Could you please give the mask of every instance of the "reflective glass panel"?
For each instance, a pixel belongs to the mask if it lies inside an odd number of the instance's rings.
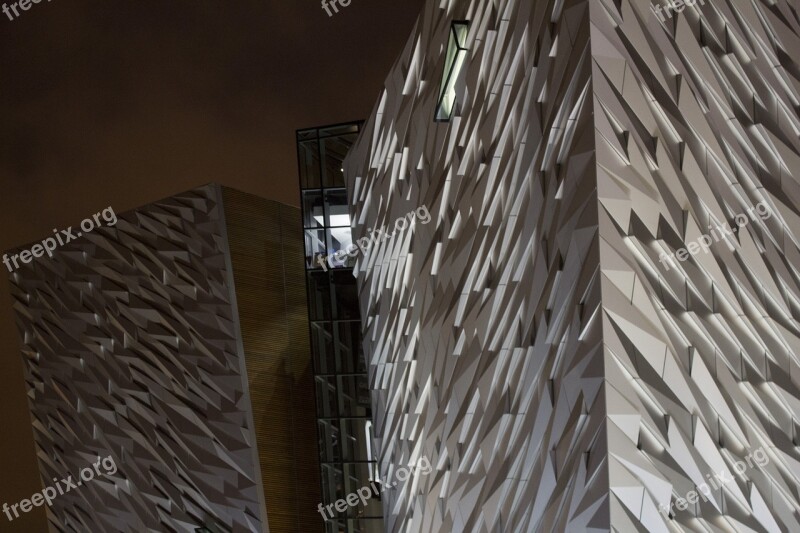
[[[320,462],[342,462],[339,419],[319,419],[318,422],[320,445]]]
[[[343,168],[342,163],[353,143],[357,137],[356,133],[341,136],[326,138],[321,140],[321,145],[323,168],[323,183],[324,187],[345,187]]]
[[[365,358],[363,352],[363,347],[361,333],[361,321],[344,321],[337,323],[335,334],[335,345],[337,352],[337,357],[340,363],[340,372],[345,373],[366,373],[367,371]]]
[[[341,446],[345,461],[370,461],[370,450],[368,444],[368,438],[367,425],[371,422],[363,417],[356,419],[341,419]]]
[[[326,259],[327,253],[325,230],[317,229],[305,230],[305,244],[306,268],[322,268],[320,262]]]
[[[305,189],[310,188],[318,188],[322,186],[322,182],[320,174],[320,167],[319,144],[318,140],[309,140],[298,143],[298,154],[301,183],[301,188]]]
[[[312,321],[330,320],[331,316],[331,299],[329,277],[328,273],[320,271],[311,271],[307,273],[308,277],[308,282],[309,314]]]
[[[324,216],[322,190],[308,190],[302,192],[303,206],[304,228],[320,228],[324,226]]]
[[[350,227],[351,222],[348,205],[347,193],[345,189],[329,189],[325,191],[325,202],[327,206],[326,220],[326,224],[331,227]]]
[[[333,503],[344,497],[344,483],[343,474],[338,463],[324,463],[321,465],[322,475],[323,503]],[[334,513],[337,514],[334,508]]]
[[[337,404],[337,389],[335,377],[317,376],[315,378],[317,393],[317,408],[319,418],[333,418],[339,416],[338,404],[344,403],[340,401]]]
[[[360,517],[357,519],[352,519],[348,520],[349,529],[348,533],[384,533],[382,515],[377,515],[376,518]],[[370,505],[369,512],[376,512],[371,508],[375,505]],[[376,505],[380,508],[380,502]]]
[[[357,375],[353,376],[338,376],[339,410],[341,416],[364,417],[369,417],[371,413],[371,398],[369,389],[367,376],[363,375]]]
[[[329,253],[328,264],[334,268],[354,266],[358,252],[358,248],[352,246],[351,228],[349,227],[333,228],[327,230],[328,238],[328,247]],[[343,253],[337,255],[340,251]]]
[[[337,358],[334,347],[334,338],[331,324],[327,321],[323,322],[311,322],[310,326],[312,341],[312,351],[314,358],[314,369],[316,374],[333,374],[337,372],[336,363]]]
[[[331,272],[333,283],[333,292],[332,296],[335,302],[334,313],[334,318],[341,320],[360,320],[360,314],[357,293],[356,282],[352,272],[348,271],[335,271]]]
[[[466,58],[466,50],[465,46],[468,27],[468,22],[454,22],[451,27],[441,85],[440,94],[437,104],[435,115],[435,121],[450,121],[456,100],[456,93],[455,86]]]
[[[365,487],[372,488],[369,481],[370,467],[370,463],[344,463],[344,469],[345,489],[346,493],[357,493],[358,489]],[[360,517],[373,516],[378,517],[382,516],[382,508],[381,503],[373,489],[373,497],[369,498],[366,508],[360,501],[354,506],[348,509],[348,516],[355,517]]]

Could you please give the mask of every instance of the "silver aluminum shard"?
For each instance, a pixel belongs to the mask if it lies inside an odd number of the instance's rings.
[[[429,0],[345,166],[356,240],[424,205],[433,219],[374,246],[356,265],[382,475],[428,456],[435,469],[386,491],[384,509],[388,532],[667,531],[800,531],[800,427],[800,252],[795,228],[800,227],[800,69],[795,55],[800,43],[797,3],[784,0],[670,2],[665,18],[643,0]],[[433,122],[451,23],[469,20],[466,60],[456,86],[456,108],[450,122]]]

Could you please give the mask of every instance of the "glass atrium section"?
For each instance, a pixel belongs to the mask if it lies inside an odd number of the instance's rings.
[[[435,121],[447,121],[451,119],[456,99],[455,85],[466,58],[466,40],[468,28],[468,21],[459,21],[452,24],[449,38],[443,75],[439,97],[437,101],[435,116]]]
[[[361,325],[355,280],[353,276],[354,257],[332,258],[336,252],[347,248],[352,242],[348,205],[342,166],[342,161],[357,137],[361,122],[297,131],[297,138],[309,311],[310,330],[316,389],[319,446],[322,480],[323,506],[328,506],[376,480],[377,465],[372,442],[371,403],[366,364],[361,341]],[[342,512],[333,511],[335,516],[326,522],[326,533],[383,533],[382,507],[379,495],[374,496],[365,508],[360,502]]]

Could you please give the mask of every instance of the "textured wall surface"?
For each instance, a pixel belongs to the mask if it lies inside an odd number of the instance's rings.
[[[794,228],[798,228],[800,70],[795,60],[800,26],[796,2],[708,0],[658,16],[647,2],[620,0],[455,0],[429,2],[346,166],[357,238],[423,204],[429,206],[434,221],[376,245],[357,267],[383,474],[427,454],[437,470],[391,490],[383,506],[391,531],[792,531],[800,528],[799,441],[800,256]],[[471,20],[464,74],[457,86],[457,109],[451,123],[432,122],[451,21]]]
[[[322,519],[316,508],[321,501],[315,394],[309,333],[301,217],[299,209],[235,190],[223,187],[225,218],[231,255],[241,330],[269,523],[270,533],[317,533],[323,531]]]
[[[798,424],[800,417],[800,251],[798,247],[800,192],[800,66],[796,58],[800,43],[800,22],[795,1],[706,1],[664,18],[663,26],[645,2],[603,0],[591,3],[593,77],[603,305],[603,332],[609,420],[609,460],[612,524],[624,532],[643,527],[650,531],[800,531],[800,462]],[[696,502],[680,503],[691,491],[707,493]],[[691,252],[688,259],[664,257],[685,247]],[[670,508],[675,520],[669,520],[659,505]]]
[[[477,1],[430,2],[390,77],[377,109],[346,162],[357,238],[425,204],[433,219],[383,242],[358,261],[357,270],[383,476],[427,456],[436,469],[428,476],[419,475],[389,491],[383,505],[390,532],[589,530],[608,526],[606,448],[599,311],[600,289],[591,100],[588,3],[582,2]],[[458,111],[451,123],[433,123],[450,24],[453,19],[470,19],[467,60],[458,90]]]
[[[267,530],[241,346],[233,301],[233,288],[218,186],[209,185],[121,215],[115,226],[98,228],[57,250],[54,258],[37,258],[11,275],[12,292],[21,335],[37,451],[44,485],[91,465],[99,457],[112,456],[119,470],[115,476],[98,478],[57,498],[47,513],[52,531],[188,531],[201,524],[217,524],[236,532]]]

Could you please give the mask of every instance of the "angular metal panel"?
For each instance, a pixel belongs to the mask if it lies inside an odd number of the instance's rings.
[[[796,1],[691,0],[661,4],[624,0],[456,0],[429,2],[346,166],[356,237],[364,238],[420,206],[428,206],[433,220],[375,243],[357,267],[383,474],[428,455],[437,469],[391,490],[384,508],[391,531],[672,531],[798,531],[798,419],[800,415],[800,256],[797,239],[800,160],[800,70],[793,54],[800,43]],[[457,87],[457,108],[450,123],[433,122],[449,27],[453,20],[469,20],[468,57]]]
[[[93,464],[99,457],[113,456],[118,469],[117,475],[99,478],[56,498],[47,512],[52,531],[186,531],[205,524],[231,531],[267,531],[266,520],[238,321],[233,303],[233,284],[218,185],[209,185],[120,215],[115,226],[98,228],[59,248],[52,259],[42,256],[10,275],[17,320],[21,336],[36,445],[44,486]]]
[[[800,414],[800,255],[798,248],[800,192],[800,70],[796,54],[800,40],[796,1],[732,1],[702,0],[669,9],[664,1],[654,14],[647,2],[593,2],[591,10],[596,145],[606,378],[608,382],[609,454],[612,525],[620,530],[765,531],[800,531],[800,479],[797,425]]]
[[[584,531],[608,527],[605,418],[600,320],[599,254],[591,108],[588,2],[568,2],[557,10],[551,2],[480,1],[430,2],[392,73],[376,110],[346,162],[356,237],[366,238],[372,229],[387,226],[394,235],[373,245],[356,265],[383,477],[426,456],[436,468],[430,475],[417,474],[387,491],[383,504],[388,531]],[[451,123],[434,123],[434,113],[451,21],[470,20],[467,59],[457,87],[456,113]],[[428,207],[432,219],[425,225],[418,216],[412,229],[396,232],[396,221],[422,206]]]

